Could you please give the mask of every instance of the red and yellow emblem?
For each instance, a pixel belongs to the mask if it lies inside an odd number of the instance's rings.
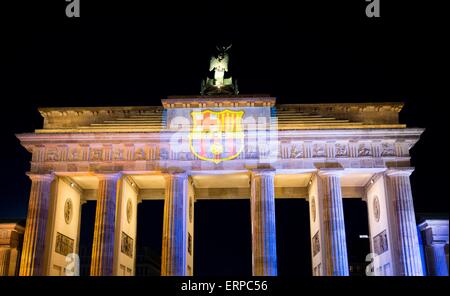
[[[241,153],[244,148],[244,132],[242,126],[242,122],[244,111],[233,111],[229,110],[217,111],[206,110],[202,111],[195,111],[191,112],[193,124],[189,139],[190,149],[192,153],[200,159],[204,160],[211,161],[217,164],[223,161],[234,159]]]

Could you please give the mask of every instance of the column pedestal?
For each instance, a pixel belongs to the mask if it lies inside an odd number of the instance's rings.
[[[411,190],[410,179],[409,179],[412,169],[391,169],[386,172],[390,204],[392,209],[393,223],[392,227],[395,237],[393,251],[396,263],[394,267],[398,276],[421,276],[423,275],[415,215]]]
[[[92,276],[108,276],[113,275],[114,241],[115,233],[115,220],[117,196],[117,189],[118,181],[121,177],[121,173],[115,173],[111,174],[98,174],[99,182],[97,193],[97,200],[94,233],[90,274]]]
[[[186,274],[187,230],[187,224],[186,220],[187,214],[187,174],[183,172],[171,172],[164,175],[166,182],[163,229],[162,249],[161,276],[185,276]]]
[[[49,206],[51,187],[51,183],[54,178],[54,174],[32,174],[28,174],[32,182],[28,211],[22,251],[19,275],[23,276],[44,275],[44,269],[45,245]]]
[[[270,169],[259,169],[251,171],[251,214],[252,236],[252,267],[254,276],[277,276],[276,235],[275,216],[274,170]]]
[[[327,171],[323,170],[318,173],[322,185],[323,203],[323,219],[324,253],[324,274],[330,276],[348,276],[349,274],[347,250],[344,218],[342,196],[340,180],[341,171]]]

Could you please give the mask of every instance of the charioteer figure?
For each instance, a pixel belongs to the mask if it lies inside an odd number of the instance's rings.
[[[211,57],[209,71],[214,73],[213,78],[208,77],[202,81],[201,90],[201,95],[236,95],[239,93],[236,80],[233,84],[233,80],[231,76],[226,78],[226,72],[229,72],[229,69],[228,65],[229,61],[229,56],[228,52],[232,46],[230,45],[228,46],[216,46],[217,51],[216,55]]]

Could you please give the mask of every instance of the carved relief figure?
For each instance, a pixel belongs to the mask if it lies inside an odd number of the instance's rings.
[[[336,157],[347,157],[348,155],[348,145],[344,143],[336,143],[335,149],[335,153]]]
[[[59,154],[57,148],[48,148],[46,155],[46,161],[58,161],[59,159]]]
[[[383,230],[383,231],[374,237],[373,240],[374,252],[378,255],[382,254],[387,251],[388,251],[388,240],[386,230]]]
[[[161,150],[160,148],[160,159],[163,160],[167,160],[168,158],[168,150],[166,148],[162,148]]]
[[[70,224],[71,220],[72,220],[73,212],[73,204],[71,199],[69,198],[67,198],[64,205],[64,219],[66,224]]]
[[[146,158],[146,153],[144,148],[140,147],[141,148],[137,148],[135,152],[135,160],[145,160]]]
[[[395,156],[395,148],[393,143],[382,143],[381,150],[381,156]]]
[[[66,256],[74,251],[74,240],[58,232],[57,231],[55,247],[55,252],[64,256]]]
[[[293,144],[291,148],[290,158],[303,158],[304,154],[302,146],[299,146],[302,144]]]
[[[119,148],[118,148],[113,151],[113,160],[123,160],[123,149]]]
[[[133,258],[133,239],[128,235],[124,232],[122,232],[121,235],[121,252],[131,258]]]
[[[316,197],[312,196],[311,201],[311,212],[312,218],[314,223],[316,219],[316,209],[315,198]]]
[[[365,143],[361,143],[359,146],[358,151],[358,156],[363,157],[367,156],[371,156],[372,155],[371,146],[369,144]]]
[[[312,240],[312,244],[313,256],[317,255],[320,251],[320,244],[319,235],[319,231],[313,236]]]
[[[377,223],[380,219],[380,205],[378,196],[375,196],[373,202],[373,211],[374,217]]]
[[[127,201],[126,208],[126,213],[127,221],[130,225],[132,219],[132,215],[133,211],[131,199],[128,199]]]
[[[91,161],[98,161],[102,160],[103,152],[104,151],[100,148],[93,148],[91,151]]]
[[[189,196],[189,222],[192,223],[193,215],[193,197],[191,196]]]
[[[325,145],[320,143],[315,143],[313,146],[313,157],[325,157]]]

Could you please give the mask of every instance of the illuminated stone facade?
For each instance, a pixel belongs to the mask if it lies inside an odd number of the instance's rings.
[[[23,145],[32,155],[30,175],[32,184],[20,275],[62,275],[68,272],[64,255],[78,252],[81,204],[88,200],[97,200],[97,207],[91,267],[91,275],[134,275],[135,271],[137,204],[143,199],[165,199],[161,274],[166,275],[190,275],[194,274],[193,257],[193,209],[195,199],[248,199],[251,204],[253,265],[253,275],[277,275],[275,216],[274,198],[303,198],[309,201],[310,210],[313,275],[349,275],[342,198],[363,198],[368,204],[371,250],[378,255],[375,275],[421,275],[422,271],[409,176],[411,172],[409,150],[418,140],[424,129],[409,128],[399,123],[398,114],[402,107],[400,103],[319,104],[277,105],[274,97],[234,95],[229,97],[220,96],[172,97],[162,100],[162,107],[41,108],[40,112],[44,119],[44,126],[33,133],[17,135]]]
[[[21,222],[15,221],[0,221],[0,276],[15,276],[19,274],[20,257],[23,239],[24,229]]]

